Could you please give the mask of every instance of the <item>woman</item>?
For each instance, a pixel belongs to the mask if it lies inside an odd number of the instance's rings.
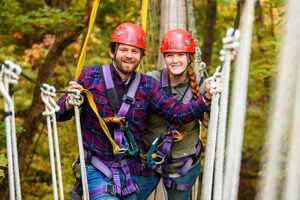
[[[188,200],[190,195],[191,190],[201,170],[200,154],[201,152],[201,142],[199,138],[200,129],[199,120],[195,120],[187,124],[179,125],[170,123],[164,118],[152,112],[147,122],[143,139],[144,139],[145,167],[143,171],[143,176],[138,180],[141,187],[141,191],[138,195],[138,199],[146,199],[150,195],[157,185],[161,177],[163,177],[163,181],[167,191],[168,199]],[[203,94],[204,100],[210,103],[211,93],[205,93],[205,86],[203,79],[196,75],[191,65],[194,61],[195,43],[191,34],[185,30],[175,29],[166,33],[162,39],[161,50],[167,68],[160,71],[153,71],[146,74],[151,76],[161,83],[164,89],[170,93],[175,98],[180,100],[185,104],[197,99]]]

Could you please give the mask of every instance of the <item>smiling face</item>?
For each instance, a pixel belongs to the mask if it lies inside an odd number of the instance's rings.
[[[116,54],[115,61],[117,65],[117,68],[121,73],[126,74],[131,74],[135,71],[139,64],[141,60],[141,49],[131,46],[123,44],[119,44],[118,47]],[[114,53],[110,50],[109,52],[112,59],[114,59]]]
[[[167,52],[169,53],[164,53],[164,58],[168,71],[173,75],[177,76],[182,75],[187,67],[188,64],[187,55],[186,53],[176,52]]]

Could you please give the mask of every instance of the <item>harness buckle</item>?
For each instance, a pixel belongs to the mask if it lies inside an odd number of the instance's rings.
[[[136,191],[134,192],[138,193],[142,190],[141,189],[139,185],[135,182],[133,182],[134,185],[136,189]]]
[[[121,165],[118,163],[114,162],[111,164],[111,168],[117,168]]]
[[[179,131],[175,129],[173,130],[168,131],[171,133],[169,134],[172,134],[174,142],[177,142],[183,140],[187,134],[187,132],[179,132]]]
[[[131,97],[126,94],[125,94],[122,99],[123,101],[123,102],[133,105],[135,102],[136,101],[135,98],[133,98]]]
[[[87,155],[85,159],[85,163],[87,164],[91,164],[92,156],[92,152],[91,151],[87,151]],[[79,160],[79,159],[78,158],[78,160]]]
[[[128,147],[126,148],[120,148],[118,154],[124,154],[128,151]]]
[[[112,184],[108,185],[107,186],[107,192],[111,194],[112,195],[116,196],[117,193],[114,185]]]
[[[155,160],[154,160],[156,165],[159,165],[163,163],[165,159],[165,156],[163,156],[156,154],[156,156]],[[157,161],[157,158],[161,159]]]
[[[173,190],[177,190],[178,183],[177,182],[173,182],[172,180],[171,189]]]

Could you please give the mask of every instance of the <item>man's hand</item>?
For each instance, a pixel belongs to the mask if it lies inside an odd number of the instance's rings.
[[[70,81],[69,83],[68,90],[66,91],[72,92],[70,91],[78,90],[82,88],[82,86],[75,81]],[[70,110],[73,106],[69,104],[68,99],[74,94],[68,93],[67,99],[65,103],[65,106],[67,110]]]

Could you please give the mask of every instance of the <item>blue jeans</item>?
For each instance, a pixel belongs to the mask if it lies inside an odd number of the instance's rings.
[[[161,176],[157,175],[154,175],[150,176],[140,176],[138,182],[141,189],[140,194],[139,192],[137,196],[138,200],[147,200],[147,199],[151,194],[156,187],[159,182]],[[185,176],[183,176],[176,178],[170,178],[173,180],[177,182],[177,183],[190,184],[194,184],[199,175],[201,171],[201,162],[199,162],[196,166],[191,169]],[[168,188],[166,188],[167,193],[168,197],[169,200],[189,200],[190,195],[192,188],[189,189],[185,191],[181,191]]]
[[[104,174],[96,169],[92,165],[86,164],[86,169],[88,182],[88,186],[89,192],[93,191],[95,189],[105,185],[109,185],[113,183],[113,180],[106,180],[106,178]],[[107,193],[102,193],[89,198],[92,200],[117,200],[121,199],[122,200],[137,200],[137,194],[135,193],[133,193],[123,197],[115,196],[111,194]],[[120,173],[120,177],[121,187],[123,187],[126,185],[126,181],[125,176],[121,171]],[[132,175],[132,181],[137,182],[138,182],[138,176],[134,175],[133,177]]]

